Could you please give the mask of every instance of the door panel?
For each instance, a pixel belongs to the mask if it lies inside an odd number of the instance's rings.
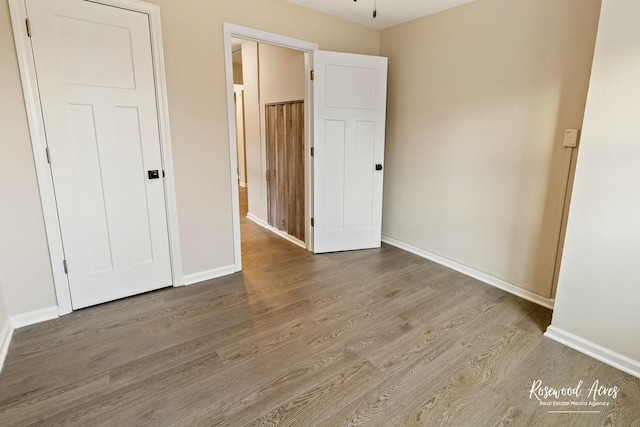
[[[357,66],[350,66],[347,64],[340,64],[339,61],[347,59],[342,55],[331,55],[339,65],[326,64],[324,71],[326,74],[326,86],[325,90],[326,96],[325,106],[328,108],[370,110],[374,110],[377,104],[378,72],[377,68],[366,68],[357,63]]]
[[[47,142],[51,155],[51,166],[73,307],[75,309],[172,285],[164,186],[163,179],[148,179],[147,170],[157,170],[162,178],[162,166],[148,16],[141,13],[79,0],[25,0],[32,29],[32,43]]]
[[[132,57],[131,35],[129,29],[107,23],[88,22],[74,17],[57,15],[54,19],[55,37],[60,47],[59,52],[59,60],[62,74],[65,83],[69,84],[128,89],[135,89],[135,80]],[[111,65],[117,63],[117,68]]]
[[[326,165],[326,172],[324,176],[324,192],[332,197],[331,203],[325,203],[322,210],[326,221],[322,222],[323,216],[319,216],[320,224],[324,226],[326,232],[339,232],[345,230],[345,218],[344,214],[345,206],[345,192],[346,186],[345,177],[346,123],[344,120],[328,120],[325,122],[326,132],[326,137],[323,163]],[[318,158],[323,154],[321,150],[318,150],[316,155]],[[316,186],[320,183],[316,181]],[[319,204],[317,200],[315,204]]]
[[[314,66],[314,249],[316,253],[380,247],[381,241],[383,171],[375,168],[384,164],[384,150],[386,103],[387,58],[322,51],[315,51],[313,56]]]
[[[135,266],[153,262],[153,243],[150,229],[154,219],[151,213],[148,199],[146,195],[146,180],[138,177],[144,177],[145,173],[143,144],[140,135],[141,126],[138,107],[116,107],[116,117],[118,125],[118,136],[121,164],[120,175],[123,185],[130,185],[128,191],[122,194],[129,218],[130,230],[128,236],[129,248],[131,252],[131,260]]]
[[[372,207],[374,203],[374,186],[371,184],[375,182],[375,166],[375,122],[369,121],[357,121],[355,141],[356,149],[355,158],[359,160],[355,163],[355,187],[360,190],[355,192],[354,215],[354,222],[353,226],[355,230],[371,230],[373,226],[373,216]]]

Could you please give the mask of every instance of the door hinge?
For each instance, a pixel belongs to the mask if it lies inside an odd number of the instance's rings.
[[[310,150],[311,157],[314,157],[314,147],[311,147]]]
[[[65,274],[68,274],[68,268],[66,260],[63,260],[63,265]]]
[[[310,73],[310,78],[313,82],[314,78],[315,74],[314,75],[314,70],[311,70]]]
[[[30,22],[29,18],[26,18],[25,20],[27,32],[28,37],[31,37],[32,35]]]
[[[45,149],[47,161],[48,164],[51,164],[51,160],[49,148],[47,148]]]
[[[311,226],[314,227],[314,219],[312,216],[311,221]]]

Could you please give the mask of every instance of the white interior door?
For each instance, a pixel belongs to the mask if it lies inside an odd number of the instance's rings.
[[[314,80],[314,252],[319,253],[381,247],[383,175],[386,108],[387,58],[315,50],[313,57]]]
[[[169,244],[149,23],[147,14],[80,0],[24,0],[32,31],[31,39],[56,198],[73,307],[80,308],[172,285]],[[156,170],[157,178],[147,172]]]

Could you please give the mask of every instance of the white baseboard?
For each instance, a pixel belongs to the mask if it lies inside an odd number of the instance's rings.
[[[261,219],[250,213],[248,213],[247,218],[258,225],[272,232],[294,244],[305,249],[307,248],[305,242],[302,241],[274,227],[269,224],[265,221]]]
[[[430,260],[488,284],[522,298],[547,308],[553,309],[555,300],[546,298],[521,288],[516,285],[507,282],[503,280],[461,264],[425,250],[387,236],[383,235],[381,240],[386,243]]]
[[[228,275],[233,274],[236,270],[233,264],[202,272],[183,276],[183,281],[185,286],[194,284],[209,280]]]
[[[613,367],[636,377],[640,379],[640,362],[606,348],[555,326],[550,325],[544,334],[547,337]]]
[[[15,329],[54,319],[59,318],[59,311],[57,306],[56,306],[46,308],[13,316],[9,317],[12,324]]]
[[[0,372],[2,371],[9,347],[13,333],[14,329],[11,320],[7,319],[4,326],[0,332]]]

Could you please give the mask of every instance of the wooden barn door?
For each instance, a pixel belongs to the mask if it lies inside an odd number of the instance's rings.
[[[266,105],[266,137],[268,217],[268,223],[272,226],[303,242],[305,241],[305,214],[304,209],[305,201],[304,178],[304,101]]]

